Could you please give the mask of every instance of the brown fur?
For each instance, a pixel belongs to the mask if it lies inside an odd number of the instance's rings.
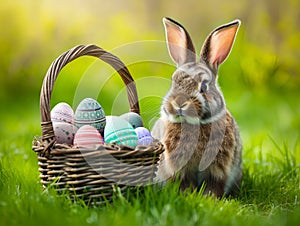
[[[206,186],[205,193],[213,193],[220,198],[224,193],[234,195],[234,191],[230,188],[235,184],[239,184],[241,173],[241,161],[235,161],[235,159],[240,159],[240,150],[235,148],[237,143],[240,143],[238,132],[235,127],[234,121],[229,112],[227,112],[226,116],[215,123],[217,127],[226,126],[224,137],[219,133],[211,134],[211,130],[212,124],[198,125],[175,123],[169,123],[166,128],[167,134],[164,142],[166,151],[163,154],[158,173],[158,175],[164,175],[166,180],[178,178],[181,182],[181,188],[184,189],[190,187],[199,189],[204,182]],[[222,140],[221,145],[218,149],[218,153],[210,166],[202,172],[199,172],[199,164],[205,150],[208,152],[220,139]],[[239,172],[226,193],[225,191],[225,187],[231,172],[234,167],[238,168]],[[207,147],[209,139],[213,139],[212,145]],[[181,165],[182,161],[186,161],[186,165]],[[181,130],[180,134],[176,133]],[[180,146],[180,149],[176,148]]]

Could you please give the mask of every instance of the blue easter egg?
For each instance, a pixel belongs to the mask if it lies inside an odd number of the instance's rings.
[[[101,133],[103,133],[106,123],[105,113],[101,105],[95,100],[91,98],[84,98],[79,104],[75,112],[74,118],[74,122],[77,127],[79,128],[85,125],[89,125],[94,127]]]
[[[138,138],[136,133],[134,129],[131,124],[127,121],[117,116],[107,116],[106,119],[106,125],[104,131],[104,139],[106,143],[115,143],[121,145],[126,145],[134,148],[137,146],[138,142]]]
[[[127,113],[126,113],[120,116],[123,120],[124,119],[130,123],[134,129],[138,127],[143,127],[143,122],[141,116],[138,114],[133,112],[129,112]]]
[[[141,145],[148,145],[152,143],[153,141],[153,139],[149,130],[143,127],[139,127],[135,129],[135,131],[138,137],[138,144]]]

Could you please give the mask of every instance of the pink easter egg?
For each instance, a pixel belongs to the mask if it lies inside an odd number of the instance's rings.
[[[100,145],[104,143],[101,135],[98,130],[94,127],[89,125],[85,125],[81,127],[80,127],[75,135],[74,140],[74,145],[75,147],[79,147],[95,149]]]
[[[74,114],[73,110],[70,105],[64,102],[61,102],[54,106],[50,113],[52,123],[53,122],[66,122],[72,124],[73,124],[74,120]]]

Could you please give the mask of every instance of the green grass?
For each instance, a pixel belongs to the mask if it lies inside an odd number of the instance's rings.
[[[239,225],[299,225],[300,219],[300,106],[299,101],[300,91],[299,62],[300,36],[298,18],[299,1],[293,0],[256,1],[255,7],[248,1],[230,3],[219,0],[214,2],[221,10],[212,10],[211,1],[196,3],[192,0],[187,1],[179,7],[172,1],[161,4],[157,1],[145,4],[136,1],[104,4],[99,1],[74,2],[71,7],[68,1],[16,1],[1,1],[0,15],[1,39],[0,57],[0,226],[21,225],[35,226],[60,225],[66,226],[105,225]],[[244,174],[240,193],[237,198],[218,200],[212,197],[203,197],[201,193],[194,193],[190,191],[179,193],[176,186],[171,184],[161,189],[156,187],[147,187],[142,191],[131,193],[128,197],[116,196],[114,202],[94,208],[89,208],[80,202],[73,203],[67,195],[59,196],[53,190],[45,191],[40,184],[36,154],[30,149],[33,136],[41,134],[39,115],[39,92],[42,80],[51,62],[64,51],[78,44],[93,43],[113,52],[125,62],[135,79],[140,99],[142,117],[147,126],[151,126],[158,114],[161,97],[167,92],[174,66],[168,54],[161,20],[162,16],[169,16],[184,24],[191,33],[198,51],[206,34],[215,26],[227,22],[236,17],[242,19],[242,25],[230,57],[220,69],[219,81],[229,108],[239,124],[244,145],[243,156],[243,164]],[[65,67],[56,82],[51,104],[63,101],[76,105],[84,96],[98,97],[107,114],[121,114],[128,109],[124,87],[117,76],[110,76],[113,70],[100,62],[93,64],[94,59],[82,58]]]
[[[136,192],[130,193],[128,197],[117,195],[112,203],[97,207],[89,208],[79,201],[74,203],[65,195],[59,196],[52,190],[46,191],[42,189],[39,179],[36,154],[31,150],[31,142],[34,135],[40,134],[38,110],[37,101],[19,102],[9,107],[11,111],[17,113],[7,114],[2,107],[0,114],[3,120],[1,123],[0,160],[0,225],[65,225],[89,225],[265,225],[298,225],[300,218],[300,146],[297,142],[299,134],[296,128],[290,125],[290,131],[285,131],[289,125],[281,121],[281,126],[276,126],[276,115],[282,111],[281,102],[288,96],[290,102],[295,96],[286,94],[282,99],[277,99],[276,95],[269,91],[269,97],[274,103],[272,109],[266,109],[267,101],[262,99],[254,104],[258,93],[244,103],[250,107],[235,110],[236,106],[229,102],[236,113],[241,129],[244,142],[243,163],[244,173],[240,195],[236,198],[218,200],[212,197],[206,197],[199,193],[188,191],[182,193],[178,192],[176,184],[169,184],[162,189],[152,186]],[[295,112],[287,122],[299,123],[298,106],[294,105],[289,111]],[[253,117],[247,119],[243,118],[247,111],[254,112]],[[270,123],[262,124],[263,119],[270,117]],[[22,117],[18,117],[19,109],[23,109]]]

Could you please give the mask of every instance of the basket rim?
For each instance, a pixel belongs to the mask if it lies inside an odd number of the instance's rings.
[[[39,160],[49,160],[50,157],[55,159],[53,161],[64,161],[66,156],[69,158],[74,157],[74,158],[83,157],[87,157],[97,155],[101,156],[110,155],[117,157],[124,158],[132,157],[139,158],[150,156],[153,157],[154,155],[158,156],[164,151],[164,147],[162,143],[158,140],[154,140],[150,145],[139,145],[134,148],[129,146],[116,144],[115,142],[110,144],[104,143],[94,148],[75,147],[71,145],[65,144],[60,144],[55,142],[50,146],[46,142],[42,140],[42,137],[36,137],[33,141],[32,150],[39,154]]]

